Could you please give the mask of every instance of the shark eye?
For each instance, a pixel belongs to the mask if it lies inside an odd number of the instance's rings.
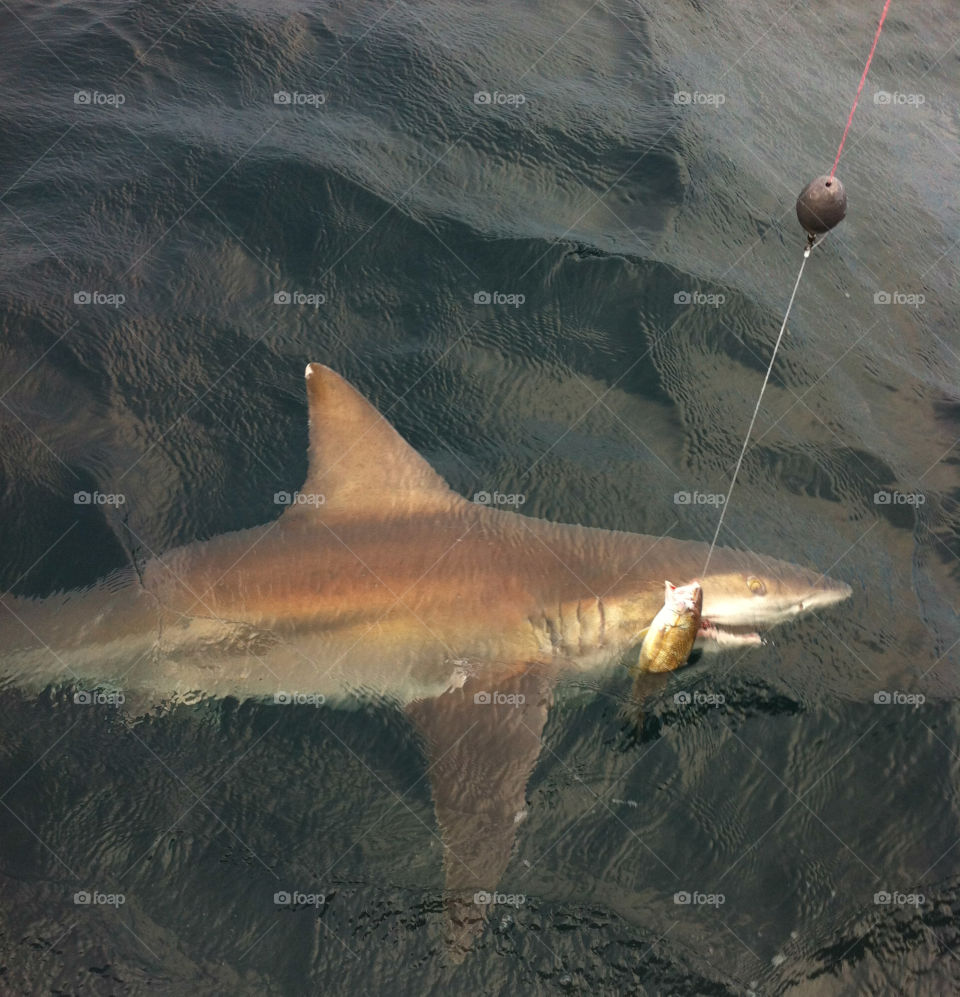
[[[748,589],[755,595],[762,595],[766,593],[766,587],[762,580],[761,580],[755,576],[750,576],[747,580]]]

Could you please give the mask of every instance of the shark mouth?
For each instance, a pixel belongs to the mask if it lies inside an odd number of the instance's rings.
[[[720,649],[755,646],[763,645],[764,641],[760,633],[744,625],[720,625],[712,622],[706,618],[701,618],[695,646],[705,649]]]

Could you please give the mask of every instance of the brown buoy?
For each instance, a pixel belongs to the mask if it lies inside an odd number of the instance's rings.
[[[823,175],[810,182],[799,195],[796,206],[798,220],[812,241],[817,236],[829,231],[845,217],[847,202],[843,185],[835,176]]]

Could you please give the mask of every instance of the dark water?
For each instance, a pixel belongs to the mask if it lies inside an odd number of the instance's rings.
[[[674,503],[675,492],[725,492],[801,255],[792,202],[805,181],[829,169],[881,3],[459,4],[13,4],[3,7],[2,289],[2,539],[4,588],[37,596],[87,583],[140,554],[274,519],[273,492],[298,487],[305,472],[304,362],[324,361],[356,383],[459,491],[523,492],[527,514],[631,531],[710,539],[717,507]],[[499,888],[527,898],[516,910],[500,908],[461,967],[445,966],[441,938],[441,856],[420,747],[398,711],[379,703],[351,712],[304,707],[279,726],[269,708],[232,703],[178,710],[132,727],[109,709],[76,709],[68,692],[3,693],[0,949],[4,992],[119,993],[949,993],[960,987],[960,820],[957,813],[958,511],[958,80],[960,12],[946,1],[916,7],[894,3],[838,173],[849,191],[849,217],[812,257],[721,539],[824,570],[855,587],[842,608],[782,630],[772,647],[685,669],[651,705],[643,739],[630,738],[618,720],[624,682],[568,690],[551,715],[514,858]],[[325,893],[321,909],[277,910],[274,892]],[[74,505],[79,490],[125,494],[123,509]],[[82,889],[125,894],[122,908],[73,904]],[[722,693],[724,706],[678,707],[675,691]],[[682,890],[725,895],[721,907],[675,904]],[[875,703],[879,691],[926,697],[921,706]],[[274,303],[280,291],[325,296],[323,305]],[[522,304],[474,304],[479,291],[525,296]],[[717,306],[676,304],[680,292],[724,296]],[[277,91],[323,96],[323,103],[274,104]],[[523,96],[523,102],[476,104],[475,92]],[[725,101],[675,103],[679,92],[723,95]],[[925,898],[878,905],[879,891]],[[125,298],[76,304],[79,292]]]

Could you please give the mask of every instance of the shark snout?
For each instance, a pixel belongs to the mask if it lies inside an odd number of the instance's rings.
[[[797,614],[827,607],[843,601],[852,595],[852,588],[845,583],[830,580],[827,584],[811,589],[795,603],[795,610]]]
[[[782,574],[779,578],[768,575],[751,574],[744,577],[731,574],[714,578],[704,583],[703,616],[714,624],[722,626],[765,628],[835,605],[850,597],[852,590],[848,584],[823,576],[818,576],[798,570],[792,574]]]

